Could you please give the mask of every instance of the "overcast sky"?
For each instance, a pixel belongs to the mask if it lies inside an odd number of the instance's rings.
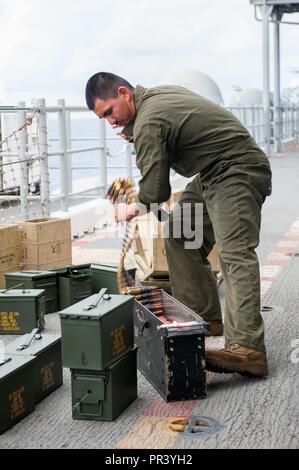
[[[254,10],[248,0],[52,0],[0,0],[0,81],[4,82],[5,94],[5,104],[13,104],[17,101],[45,97],[48,103],[53,104],[60,98],[65,98],[69,104],[84,104],[84,87],[89,76],[99,71],[110,71],[123,76],[134,84],[139,83],[148,86],[158,85],[164,76],[181,68],[194,68],[211,76],[219,86],[226,102],[232,93],[234,84],[244,88],[262,88],[262,26],[254,18]],[[286,26],[281,27],[282,45],[282,87],[289,86],[295,77],[288,69],[299,67],[299,26]],[[292,15],[291,19],[298,19],[298,15]]]

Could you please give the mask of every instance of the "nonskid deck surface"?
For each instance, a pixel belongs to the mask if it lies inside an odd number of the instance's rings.
[[[71,414],[71,380],[69,371],[64,369],[64,385],[36,407],[34,412],[9,431],[0,437],[0,448],[61,448],[144,449],[149,448],[166,449],[221,448],[299,448],[298,420],[299,416],[298,390],[299,386],[299,354],[296,350],[299,346],[299,322],[298,318],[299,302],[299,210],[299,188],[298,184],[299,166],[299,149],[290,152],[271,159],[273,174],[273,195],[266,201],[263,211],[261,242],[258,251],[261,263],[261,271],[263,315],[266,326],[266,339],[269,367],[269,377],[264,379],[245,378],[237,374],[208,374],[208,394],[206,399],[173,403],[166,403],[142,375],[138,375],[138,398],[114,423],[82,421],[73,421]],[[99,261],[117,261],[120,253],[117,240],[109,241],[109,233],[99,232],[74,243],[74,262]],[[192,415],[206,416],[216,419],[222,426],[216,435],[197,437],[169,432],[165,424],[167,418]],[[57,314],[47,315],[46,333],[60,332],[60,323]],[[207,345],[220,347],[223,343],[223,338],[207,338]],[[15,338],[2,337],[6,344]],[[219,292],[223,300],[223,285]]]

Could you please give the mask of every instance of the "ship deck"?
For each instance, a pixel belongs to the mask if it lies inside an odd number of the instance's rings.
[[[146,449],[265,448],[269,449],[282,448],[294,449],[299,447],[299,353],[294,350],[299,347],[299,204],[299,149],[270,158],[273,172],[273,194],[264,204],[261,241],[258,251],[261,265],[262,305],[267,307],[263,313],[266,329],[266,339],[269,367],[269,377],[262,379],[245,378],[237,374],[208,374],[208,388],[207,399],[172,403],[165,403],[153,387],[142,375],[138,373],[138,399],[114,422],[73,421],[71,413],[71,379],[69,370],[64,369],[64,385],[36,407],[35,411],[16,426],[0,437],[0,448],[27,448]],[[120,252],[118,239],[111,240],[108,231],[101,231],[73,242],[74,263],[97,261],[118,261]],[[221,426],[220,430],[212,436],[198,435],[192,436],[169,432],[165,424],[170,417],[191,415],[213,417]],[[47,315],[46,333],[60,332],[60,323],[57,314]],[[223,340],[210,338],[208,343],[219,346]],[[220,285],[219,294],[223,301],[224,286]],[[7,344],[14,337],[2,337]]]

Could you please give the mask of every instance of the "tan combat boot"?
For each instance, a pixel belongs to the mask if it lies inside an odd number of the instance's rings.
[[[233,344],[227,348],[219,350],[206,350],[206,366],[207,370],[222,373],[234,373],[236,372],[242,375],[249,376],[266,376],[268,372],[266,353],[258,351],[254,349],[243,346],[237,344]]]
[[[207,328],[208,330],[206,336],[222,336],[223,334],[223,324],[222,320],[212,320],[206,322],[207,324]]]

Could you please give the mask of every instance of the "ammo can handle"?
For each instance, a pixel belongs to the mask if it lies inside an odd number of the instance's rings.
[[[21,351],[29,348],[30,345],[35,338],[38,333],[40,332],[39,328],[35,328],[28,336],[27,341],[26,341],[16,350]],[[40,339],[42,338],[41,335],[40,336],[38,339]]]
[[[22,283],[17,285],[16,285],[10,288],[3,291],[1,292],[5,294],[6,293],[12,290],[18,289],[17,288],[22,286],[24,289],[24,283]]]
[[[37,274],[35,275],[41,274],[41,271],[30,271],[24,270],[20,272],[23,272],[21,273],[28,274]]]
[[[84,311],[87,311],[95,309],[99,304],[106,294],[108,295],[107,301],[108,299],[109,301],[111,297],[107,288],[103,288],[99,293],[99,297],[96,303],[94,304],[92,304],[85,308]]]
[[[0,367],[7,364],[8,363],[12,361],[12,358],[7,358],[9,359],[0,360]]]
[[[72,267],[68,267],[67,269],[67,273],[72,277],[75,277],[73,273],[73,269],[76,269]]]
[[[81,277],[81,278],[86,276],[86,273],[80,272],[80,269],[73,267],[69,267],[68,270],[68,275],[72,278],[76,278],[76,279]],[[77,271],[78,273],[76,276],[73,271]]]

